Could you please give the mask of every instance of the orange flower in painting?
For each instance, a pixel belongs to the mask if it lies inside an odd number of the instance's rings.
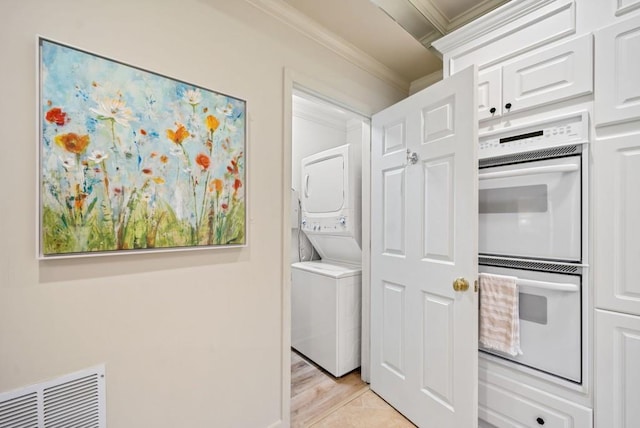
[[[161,162],[166,164],[167,163],[169,159],[168,156],[163,154],[162,156],[161,154],[160,160]]]
[[[84,152],[89,144],[90,140],[89,135],[80,135],[73,133],[69,133],[67,134],[61,134],[56,136],[54,140],[58,146],[71,153],[80,154]]]
[[[47,111],[45,117],[46,120],[51,123],[55,123],[56,125],[61,126],[68,122],[67,114],[62,109],[58,107],[54,107]]]
[[[209,167],[211,162],[210,157],[203,153],[200,153],[196,156],[195,160],[198,165],[204,170],[207,170]]]
[[[233,186],[234,191],[236,191],[233,193],[237,193],[238,190],[241,186],[242,188],[242,183],[240,179],[235,179]]]
[[[209,187],[210,191],[211,191],[215,190],[218,195],[222,192],[223,188],[223,181],[220,179],[215,179],[211,181]]]
[[[171,129],[167,129],[166,132],[167,137],[174,143],[178,145],[182,144],[185,139],[191,135],[184,126],[178,123],[176,131],[174,131]]]
[[[212,115],[208,115],[206,118],[206,125],[210,132],[214,131],[218,128],[220,123],[219,122],[216,117]]]
[[[161,177],[154,177],[153,180],[155,183],[160,184],[164,184],[165,182],[165,180]]]
[[[85,193],[81,191],[81,188],[79,184],[76,184],[75,188],[76,194],[74,200],[74,207],[78,210],[82,210],[84,203],[84,202],[88,195]]]

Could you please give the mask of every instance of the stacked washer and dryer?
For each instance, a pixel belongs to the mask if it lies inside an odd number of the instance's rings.
[[[292,263],[292,320],[292,347],[336,377],[342,376],[360,366],[361,324],[361,148],[356,144],[347,144],[306,157],[302,160],[301,171],[302,182],[300,189],[301,219],[300,226],[320,256],[321,260]]]

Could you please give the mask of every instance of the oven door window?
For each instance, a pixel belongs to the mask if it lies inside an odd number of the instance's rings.
[[[578,262],[581,256],[581,156],[572,156],[482,169],[479,174],[479,250],[480,254]]]
[[[508,213],[512,214],[527,213],[543,213],[548,211],[548,187],[542,183],[537,185],[508,187],[489,189],[481,189],[479,192],[479,214],[485,214]]]
[[[527,321],[542,325],[547,325],[548,321],[547,304],[547,297],[538,295],[519,292],[519,316],[520,320]]]

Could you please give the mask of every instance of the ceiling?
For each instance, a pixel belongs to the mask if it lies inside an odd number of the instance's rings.
[[[509,0],[281,0],[289,6],[388,68],[407,83],[412,82],[437,71],[442,68],[441,59],[428,48],[434,39],[457,28],[502,4]]]

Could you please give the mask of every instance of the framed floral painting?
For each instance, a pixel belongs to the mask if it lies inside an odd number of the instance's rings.
[[[167,77],[46,39],[39,37],[39,205],[39,252],[41,258],[174,249],[211,248],[246,245],[246,101]]]

